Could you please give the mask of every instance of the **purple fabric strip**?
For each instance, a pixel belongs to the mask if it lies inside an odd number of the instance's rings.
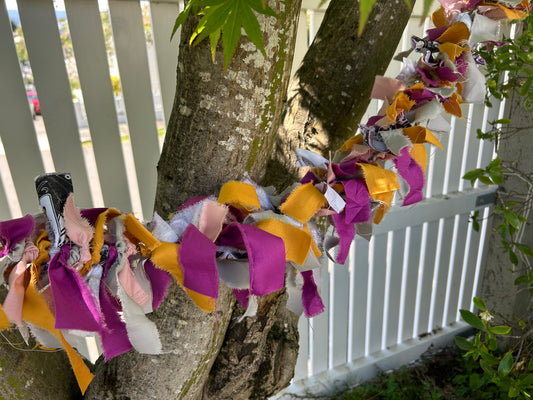
[[[300,182],[302,185],[307,183],[312,182],[314,183],[319,181],[319,180],[315,174],[311,171],[308,171],[300,181]]]
[[[153,300],[152,303],[152,308],[157,310],[164,300],[167,291],[172,281],[172,279],[169,273],[163,270],[156,268],[152,262],[148,258],[144,264],[144,268],[147,275],[151,283]]]
[[[455,82],[460,78],[455,74],[451,68],[444,66],[440,66],[436,68],[436,70],[437,76],[443,81]]]
[[[426,32],[428,36],[428,40],[433,41],[434,41],[444,33],[449,27],[450,26],[442,26],[444,27],[428,29]]]
[[[432,100],[436,97],[435,94],[430,91],[426,89],[422,90],[424,91],[416,90],[405,90],[405,93],[408,94],[409,98],[417,103],[417,105],[418,105],[423,102],[427,101]]]
[[[302,291],[302,303],[305,315],[310,318],[315,316],[323,312],[325,308],[321,298],[318,292],[317,286],[314,280],[312,270],[310,270],[301,272],[304,281]]]
[[[34,220],[32,215],[28,214],[23,217],[16,219],[4,221],[0,222],[0,240],[4,246],[0,253],[0,257],[2,257],[9,253],[17,243],[23,240],[31,234],[34,228]]]
[[[206,296],[214,298],[218,298],[219,277],[216,262],[216,254],[217,246],[208,238],[197,229],[193,224],[189,224],[183,233],[178,251],[178,257],[184,276],[184,286],[189,289]]]
[[[247,309],[249,301],[250,293],[251,292],[247,289],[235,289],[234,288],[233,293],[235,297],[238,301],[243,309]]]
[[[350,224],[357,223],[367,222],[371,219],[370,196],[365,182],[361,179],[350,179],[352,180],[342,181],[346,195],[345,218],[345,222]]]
[[[105,280],[109,272],[110,267],[115,263],[117,256],[117,251],[115,247],[109,247],[109,257],[103,267],[103,274],[100,283],[100,287],[99,296],[101,309],[105,320],[106,329],[102,329],[98,332],[101,340],[105,361],[131,350],[133,347],[130,342],[127,333],[126,326],[119,314],[122,310],[119,300],[112,295],[108,290]]]
[[[350,178],[354,176],[356,172],[357,167],[355,162],[352,160],[349,161],[345,161],[340,164],[332,163],[332,169],[337,179],[344,178]]]
[[[397,170],[401,177],[406,181],[410,188],[409,192],[405,197],[402,206],[405,206],[416,203],[422,200],[423,198],[422,190],[424,186],[424,175],[422,169],[410,155],[408,146],[401,150],[401,155],[397,157],[394,161]]]
[[[262,230],[252,225],[238,224],[230,224],[220,233],[219,242],[222,245],[226,245],[240,248],[244,245],[248,254],[250,270],[250,293],[257,296],[262,296],[279,290],[283,287],[285,274],[285,248],[283,240],[276,236]]]
[[[87,219],[91,225],[95,226],[96,222],[97,219],[99,215],[107,210],[107,208],[91,208],[89,209],[84,209],[80,211],[81,214],[83,218]]]
[[[180,211],[193,205],[209,197],[207,196],[196,196],[189,199],[182,205],[178,207],[177,211]]]
[[[99,331],[105,327],[104,318],[100,311],[97,303],[92,291],[78,271],[68,266],[67,263],[70,253],[70,246],[64,244],[60,250],[52,260],[49,265],[48,274],[55,307],[55,329],[75,329],[93,332]]]
[[[355,236],[355,228],[354,223],[347,223],[346,218],[345,209],[341,213],[332,215],[333,220],[335,225],[336,231],[339,236],[339,250],[336,259],[337,263],[344,264],[348,255],[350,247],[352,241]]]

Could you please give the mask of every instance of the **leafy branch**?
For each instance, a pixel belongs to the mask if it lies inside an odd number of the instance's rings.
[[[224,56],[224,68],[227,68],[241,38],[241,27],[245,31],[247,36],[265,56],[263,36],[256,14],[261,14],[278,18],[277,14],[262,0],[190,0],[183,11],[178,15],[171,36],[171,40],[178,28],[183,25],[191,13],[201,17],[189,40],[189,45],[195,45],[209,37],[212,56],[214,61],[217,44],[221,39]]]

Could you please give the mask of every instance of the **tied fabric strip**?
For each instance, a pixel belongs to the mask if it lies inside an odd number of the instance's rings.
[[[402,206],[410,205],[418,202],[423,199],[423,195],[422,191],[425,183],[423,170],[409,154],[409,150],[407,147],[401,150],[401,156],[395,159],[394,163],[399,173],[409,186],[409,191],[405,197]]]
[[[279,290],[283,287],[285,267],[285,246],[282,239],[261,229],[252,225],[240,224],[235,223],[227,226],[220,236],[218,244],[237,247],[244,247],[247,252],[249,264],[250,284],[250,293],[255,296],[262,296]]]
[[[73,329],[94,332],[99,331],[104,324],[104,320],[97,303],[91,290],[78,271],[70,267],[67,262],[70,254],[70,246],[65,244],[50,262],[48,273],[49,273],[50,285],[54,301],[55,308],[56,324],[56,329]]]

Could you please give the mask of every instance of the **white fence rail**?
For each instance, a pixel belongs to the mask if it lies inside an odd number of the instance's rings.
[[[178,39],[168,40],[180,5],[177,0],[141,2],[137,0],[64,0],[64,7],[83,101],[74,102],[71,87],[73,68],[67,67],[60,38],[68,31],[59,29],[54,1],[50,0],[17,0],[18,11],[35,86],[42,107],[42,117],[32,120],[15,42],[23,39],[13,35],[5,1],[0,7],[0,136],[3,147],[0,151],[0,219],[8,219],[39,210],[32,182],[36,175],[55,170],[72,172],[74,178],[76,201],[81,207],[113,206],[125,211],[134,211],[139,218],[151,216],[156,182],[155,167],[160,151],[159,130],[164,129],[174,98]],[[501,115],[499,108],[486,109],[482,104],[464,107],[464,120],[450,119],[450,133],[441,139],[446,151],[428,148],[429,160],[424,202],[403,209],[393,208],[375,231],[370,244],[359,238],[355,240],[346,266],[330,264],[324,270],[322,292],[327,312],[310,320],[300,320],[301,348],[292,391],[338,379],[367,377],[377,369],[409,361],[430,344],[465,328],[459,320],[458,308],[472,308],[472,298],[477,286],[486,226],[478,234],[468,227],[468,218],[472,210],[480,208],[486,217],[494,190],[485,186],[467,190],[461,177],[467,170],[486,165],[492,156],[492,148],[476,139],[475,131]],[[303,1],[293,72],[312,40],[325,13],[314,1]],[[110,75],[119,75],[126,119],[116,103]],[[422,28],[415,17],[406,29],[399,51],[407,48],[411,32],[421,35]],[[104,34],[106,12],[110,21],[112,40],[111,50]],[[394,61],[386,75],[394,77],[401,65]],[[142,19],[149,20],[151,39],[147,41]],[[369,114],[377,109],[377,103],[371,103]]]

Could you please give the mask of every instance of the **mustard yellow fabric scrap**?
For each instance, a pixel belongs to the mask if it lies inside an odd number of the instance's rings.
[[[58,338],[66,351],[68,357],[79,386],[82,393],[85,393],[88,386],[94,377],[79,355],[65,339],[60,331],[54,328],[55,319],[48,307],[45,300],[38,292],[34,285],[30,283],[25,293],[22,314],[23,319],[28,321],[48,331]]]
[[[466,24],[462,22],[455,22],[444,32],[435,40],[440,43],[444,43],[448,42],[450,43],[459,44],[464,41],[467,41],[470,35],[470,32]]]
[[[434,25],[438,28],[449,25],[448,19],[447,19],[445,15],[445,11],[443,7],[440,7],[439,9],[434,12],[431,16],[432,21]]]
[[[312,249],[314,254],[317,258],[321,256],[322,254],[316,243],[314,239],[311,242],[311,249]],[[307,233],[312,237],[312,235],[308,225],[306,224],[305,223],[302,229],[303,229],[303,231]]]
[[[223,185],[220,191],[218,199],[219,203],[232,205],[246,212],[251,212],[260,210],[260,203],[255,189],[253,185],[237,181],[229,181]]]
[[[126,230],[125,235],[132,236],[139,242],[135,244],[137,244],[148,249],[148,250],[152,251],[161,245],[161,242],[153,236],[151,232],[147,229],[144,226],[132,213],[123,216]]]
[[[450,42],[446,42],[438,46],[440,52],[445,53],[449,59],[453,62],[454,62],[456,58],[460,56],[464,51],[469,51],[469,49]]]
[[[160,246],[153,250],[150,258],[155,266],[170,273],[184,289],[197,306],[203,311],[209,313],[215,310],[216,303],[215,299],[198,293],[183,286],[184,280],[183,272],[179,264],[178,255],[179,244],[166,242],[161,242]]]
[[[309,183],[301,185],[295,188],[280,207],[281,212],[302,223],[308,222],[312,216],[326,204],[327,200],[319,190],[315,188],[313,184],[310,181]]]
[[[7,316],[3,310],[3,309],[0,305],[0,331],[10,328],[11,325]]]
[[[426,128],[422,126],[411,126],[413,127],[403,128],[404,135],[408,136],[412,143],[429,143],[434,145],[442,149],[443,149],[442,145],[438,140],[433,134],[433,133]]]
[[[393,122],[397,120],[398,115],[402,112],[406,112],[410,110],[417,102],[410,100],[408,96],[402,91],[396,95],[394,100],[390,106],[386,110],[386,114],[388,119]]]
[[[311,234],[304,231],[290,224],[274,218],[268,218],[258,222],[256,226],[261,229],[274,235],[279,237],[283,240],[285,245],[286,259],[294,262],[300,265],[304,265],[306,259],[310,249],[313,240]]]
[[[351,150],[354,145],[357,144],[363,144],[363,137],[361,134],[357,134],[346,141],[344,143],[340,149],[339,150],[340,152],[347,151]]]
[[[376,212],[374,218],[374,223],[378,224],[382,219],[384,215],[389,208],[393,198],[394,192],[396,190],[400,187],[396,176],[394,172],[385,169],[375,164],[359,163],[357,165],[362,168],[368,190],[370,195],[373,199],[382,203]]]
[[[416,143],[413,147],[410,152],[411,157],[419,164],[425,176],[426,173],[427,167],[427,153],[426,149],[424,145],[420,143]]]

